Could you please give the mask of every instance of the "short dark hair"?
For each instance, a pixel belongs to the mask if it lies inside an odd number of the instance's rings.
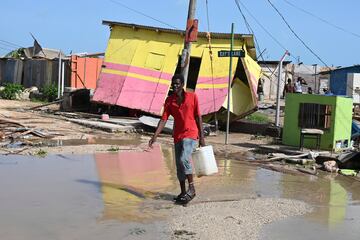
[[[177,79],[179,79],[181,82],[181,84],[184,84],[184,76],[181,74],[176,74],[172,77],[171,81],[173,81]]]

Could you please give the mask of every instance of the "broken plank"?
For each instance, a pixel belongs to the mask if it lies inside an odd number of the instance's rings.
[[[55,104],[59,103],[65,100],[63,99],[59,99],[61,100],[57,100],[49,103],[44,104],[29,108],[28,110],[35,110],[39,108]]]
[[[79,124],[87,127],[94,128],[108,132],[126,132],[131,131],[135,129],[133,126],[124,126],[102,122],[94,121],[90,120],[78,119],[71,119],[67,118],[66,120],[71,122]]]

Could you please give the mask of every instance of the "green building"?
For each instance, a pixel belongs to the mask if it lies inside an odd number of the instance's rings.
[[[284,145],[296,146],[300,147],[300,138],[302,130],[318,130],[319,132],[323,132],[320,139],[320,149],[327,150],[336,151],[350,146],[351,137],[352,115],[353,102],[351,98],[336,96],[305,94],[294,94],[286,94],[285,114],[282,141]],[[310,139],[304,138],[304,147],[312,149],[316,148],[317,143],[316,139]]]

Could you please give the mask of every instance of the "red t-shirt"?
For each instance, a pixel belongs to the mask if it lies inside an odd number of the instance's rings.
[[[199,131],[195,119],[197,116],[201,117],[200,113],[197,95],[194,93],[184,92],[184,99],[180,106],[177,103],[177,96],[178,95],[174,94],[168,97],[167,98],[164,105],[164,111],[161,119],[166,121],[171,114],[174,118],[174,127],[173,132],[174,142],[176,143],[185,138],[198,139]]]

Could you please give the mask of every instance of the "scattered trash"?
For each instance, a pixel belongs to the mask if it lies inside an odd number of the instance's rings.
[[[101,116],[101,120],[105,121],[109,120],[109,115],[107,114],[102,114]]]
[[[335,160],[334,162],[333,160],[331,161],[327,161],[323,163],[323,166],[326,171],[331,172],[338,172],[339,169],[337,164]]]
[[[338,172],[343,175],[348,176],[357,176],[358,172],[358,171],[351,169],[339,169],[339,170]]]
[[[315,152],[309,151],[311,152],[295,155],[288,155],[281,153],[273,153],[269,154],[269,159],[266,161],[279,161],[284,160],[289,163],[300,164],[304,165],[308,164],[312,164],[315,163],[315,159],[319,154]]]

